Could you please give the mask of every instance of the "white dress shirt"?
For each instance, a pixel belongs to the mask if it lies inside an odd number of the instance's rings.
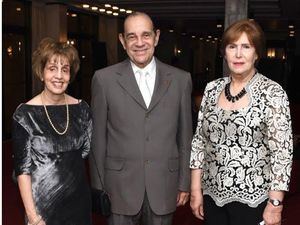
[[[148,107],[149,106],[154,89],[156,76],[156,65],[154,57],[153,57],[151,61],[146,67],[142,68],[137,67],[134,63],[130,61],[132,67],[136,80],[144,99],[147,106]],[[146,88],[142,87],[145,85],[141,85],[141,77],[141,73],[146,74],[147,91]],[[144,92],[146,91],[150,92],[150,99],[145,99],[145,95]]]

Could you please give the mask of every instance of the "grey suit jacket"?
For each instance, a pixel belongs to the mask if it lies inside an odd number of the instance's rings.
[[[146,192],[152,209],[157,215],[163,215],[176,211],[176,199],[178,191],[189,191],[190,183],[190,174],[189,163],[192,133],[191,110],[191,91],[192,87],[190,74],[156,60],[157,72],[154,91],[150,105],[147,109],[137,83],[129,59],[115,65],[96,71],[92,81],[92,108],[94,124],[92,143],[92,150],[95,156],[98,168],[104,180],[104,189],[110,194],[113,214],[134,215],[139,212]],[[90,156],[90,162],[92,186],[102,189],[94,163]]]

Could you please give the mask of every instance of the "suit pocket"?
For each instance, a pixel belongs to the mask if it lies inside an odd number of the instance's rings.
[[[122,158],[116,158],[110,157],[106,157],[105,164],[105,169],[112,170],[114,170],[119,171],[123,169],[125,162],[126,161]]]
[[[179,167],[179,162],[178,158],[172,158],[168,160],[168,167],[171,172],[173,172],[178,171]]]

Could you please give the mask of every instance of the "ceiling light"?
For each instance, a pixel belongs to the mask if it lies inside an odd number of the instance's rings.
[[[84,8],[88,8],[91,7],[87,4],[83,4],[82,7]]]
[[[196,36],[194,35],[192,35],[192,38],[196,38]]]
[[[106,10],[104,8],[100,8],[99,11],[101,12],[105,12]]]
[[[216,37],[213,39],[216,41],[219,39]]]
[[[294,34],[295,32],[296,31],[292,30],[291,29],[290,34]]]
[[[118,10],[120,8],[116,6],[113,6],[112,9],[114,10]]]
[[[119,14],[116,12],[113,13],[114,16],[118,16]]]
[[[127,15],[128,14],[131,14],[132,12],[132,10],[126,10]]]
[[[289,25],[288,28],[293,29],[294,29],[294,25]]]
[[[106,4],[104,5],[106,8],[110,8],[112,6],[110,4]]]
[[[210,35],[208,35],[208,38],[211,39],[213,37]]]
[[[294,37],[294,34],[292,33],[289,34],[290,37]]]
[[[222,28],[222,24],[217,24],[217,28]]]
[[[22,10],[20,9],[22,8],[18,7],[17,6],[16,11],[20,12]]]
[[[71,17],[77,17],[77,14],[73,13],[72,12]]]
[[[121,7],[120,12],[125,12],[126,10],[122,8]]]
[[[113,11],[109,10],[105,12],[108,14],[112,14],[112,12]]]
[[[169,29],[169,32],[172,33],[175,31],[173,29]]]
[[[98,10],[98,7],[94,6],[90,8],[95,11]]]

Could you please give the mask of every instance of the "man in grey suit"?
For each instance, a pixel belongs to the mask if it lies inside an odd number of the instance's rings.
[[[191,81],[190,74],[161,62],[154,57],[154,50],[159,40],[160,30],[155,30],[151,19],[146,13],[136,12],[127,17],[124,22],[124,33],[120,34],[119,38],[128,55],[129,59],[115,65],[96,71],[92,81],[92,106],[94,125],[92,144],[92,149],[95,156],[98,168],[104,180],[104,187],[101,186],[94,163],[90,162],[91,170],[92,186],[99,189],[103,188],[109,193],[112,205],[112,214],[108,220],[110,225],[142,224],[147,225],[172,225],[172,215],[177,206],[183,205],[188,201],[190,184],[190,172],[189,168],[190,146],[192,135],[191,108]]]

